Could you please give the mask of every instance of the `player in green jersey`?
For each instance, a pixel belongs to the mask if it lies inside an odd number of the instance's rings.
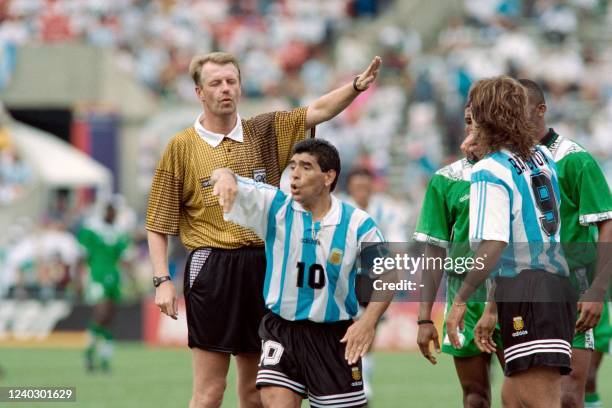
[[[464,150],[466,146],[471,146],[471,118],[470,109],[465,107],[466,141],[461,145],[467,157],[459,160],[437,171],[429,182],[414,237],[416,241],[426,243],[425,256],[433,258],[446,258],[448,249],[448,256],[454,259],[474,255],[469,246],[469,207],[470,183],[474,154]],[[458,349],[453,348],[444,329],[441,352],[452,355],[463,393],[464,406],[469,407],[491,406],[490,375],[491,355],[480,351],[474,342],[473,330],[485,307],[484,302],[469,302],[463,332],[463,346]],[[443,270],[427,270],[423,278],[429,293],[423,296],[419,310],[419,324],[417,342],[421,353],[433,364],[437,363],[429,348],[432,341],[438,354],[440,350],[438,333],[431,320],[431,310],[442,275]],[[445,310],[446,314],[463,279],[465,271],[447,271],[447,302]],[[500,331],[494,336],[499,343],[498,358],[503,359]],[[481,292],[481,299],[486,295]]]
[[[598,262],[596,242],[612,243],[612,197],[604,174],[594,158],[583,148],[573,141],[558,135],[552,128],[548,128],[545,121],[546,106],[543,92],[537,83],[527,79],[518,80],[528,90],[529,109],[532,121],[537,127],[539,141],[550,150],[556,162],[561,192],[561,237],[573,281],[583,292],[589,285]],[[593,328],[600,320],[600,316],[604,317],[598,326],[599,339],[595,339],[595,349],[598,345],[609,344],[611,332],[606,302],[579,302],[580,317],[576,323],[576,334],[572,346],[572,374],[563,377],[562,390],[563,407],[580,407],[585,399],[585,385],[593,348]],[[598,400],[592,380],[591,382],[591,395],[586,396],[588,400]],[[602,273],[599,281],[604,282],[600,287],[608,288]],[[597,352],[595,366],[601,359],[601,352]]]
[[[90,274],[90,278],[86,292],[86,300],[93,305],[93,314],[89,329],[90,340],[85,352],[86,368],[90,371],[98,367],[107,372],[113,352],[113,336],[110,325],[114,314],[114,306],[120,299],[120,274],[119,263],[130,243],[129,237],[119,229],[115,222],[116,218],[116,207],[110,202],[105,208],[104,217],[94,217],[86,221],[78,232],[77,237],[81,245],[85,248]]]

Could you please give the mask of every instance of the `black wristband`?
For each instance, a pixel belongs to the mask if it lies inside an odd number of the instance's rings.
[[[425,319],[421,320],[417,320],[417,325],[429,324],[433,324],[435,323],[431,320]]]
[[[366,90],[368,88],[364,89],[359,89],[356,84],[358,79],[359,79],[359,76],[356,76],[354,79],[353,83],[353,87],[356,92],[360,93]]]

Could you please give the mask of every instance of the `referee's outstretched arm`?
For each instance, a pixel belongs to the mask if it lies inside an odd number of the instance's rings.
[[[369,66],[351,82],[344,85],[322,96],[308,106],[306,117],[306,129],[310,129],[318,124],[331,119],[341,112],[362,92],[368,89],[372,83],[376,80],[382,60],[379,56],[375,56]]]

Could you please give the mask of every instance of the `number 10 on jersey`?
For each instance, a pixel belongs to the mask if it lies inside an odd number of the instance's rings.
[[[325,272],[323,266],[315,263],[311,265],[308,269],[308,286],[313,289],[322,289],[325,285]],[[304,278],[306,266],[305,262],[298,262],[297,265],[298,272],[297,281],[297,287],[304,288]]]

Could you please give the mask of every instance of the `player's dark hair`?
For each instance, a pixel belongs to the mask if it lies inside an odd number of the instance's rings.
[[[362,176],[368,177],[371,179],[375,178],[374,177],[374,173],[369,169],[364,167],[353,167],[349,172],[347,176],[347,184],[350,183],[350,182],[353,177]]]
[[[326,140],[310,138],[295,144],[292,150],[292,154],[308,153],[312,155],[316,158],[318,164],[323,172],[335,170],[336,176],[330,187],[330,191],[334,191],[336,185],[340,174],[341,166],[339,153],[335,146],[334,146]]]
[[[530,104],[537,106],[538,105],[546,104],[544,93],[542,89],[536,82],[529,79],[524,78],[517,80],[521,85],[526,88],[528,95],[529,100],[534,102]]]

